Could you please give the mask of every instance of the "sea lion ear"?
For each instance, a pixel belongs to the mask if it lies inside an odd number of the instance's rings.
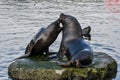
[[[83,34],[87,34],[90,33],[91,29],[91,27],[89,25],[87,28],[86,26],[83,30]]]
[[[86,37],[85,39],[91,40],[91,34],[90,36],[91,27],[89,26],[83,29],[82,30],[83,36]]]
[[[60,27],[63,27],[63,25],[60,21]]]

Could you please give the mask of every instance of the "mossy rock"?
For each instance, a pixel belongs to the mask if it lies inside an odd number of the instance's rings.
[[[104,53],[99,52],[95,52],[94,55],[94,59],[93,63],[95,63],[90,67],[84,68],[68,67],[64,67],[64,68],[57,65],[56,62],[52,61],[42,61],[41,58],[42,60],[41,56],[40,56],[29,58],[20,59],[16,61],[11,64],[10,65],[8,69],[8,73],[9,77],[16,80],[16,79],[19,80],[113,80],[111,79],[115,78],[117,71],[117,64],[115,60],[111,57],[108,55]]]

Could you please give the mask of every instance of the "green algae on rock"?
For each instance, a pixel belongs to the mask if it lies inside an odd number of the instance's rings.
[[[92,66],[85,68],[68,67],[62,67],[57,65],[55,61],[47,61],[43,60],[42,62],[41,57],[42,56],[40,56],[29,58],[20,59],[16,61],[11,64],[10,65],[8,69],[8,73],[9,77],[13,79],[26,80],[113,80],[111,79],[115,78],[117,71],[117,64],[115,60],[111,57],[108,55],[104,53],[99,52],[95,52],[94,55],[94,62],[93,60],[94,64]]]

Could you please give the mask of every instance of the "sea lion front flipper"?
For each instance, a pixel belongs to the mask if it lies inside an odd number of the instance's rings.
[[[70,61],[66,63],[64,62],[57,61],[57,63],[59,66],[66,67],[70,67],[72,62]]]

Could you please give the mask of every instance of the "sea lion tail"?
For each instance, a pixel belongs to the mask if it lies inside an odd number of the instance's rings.
[[[13,60],[21,59],[22,58],[26,58],[31,54],[25,54],[21,56]]]

